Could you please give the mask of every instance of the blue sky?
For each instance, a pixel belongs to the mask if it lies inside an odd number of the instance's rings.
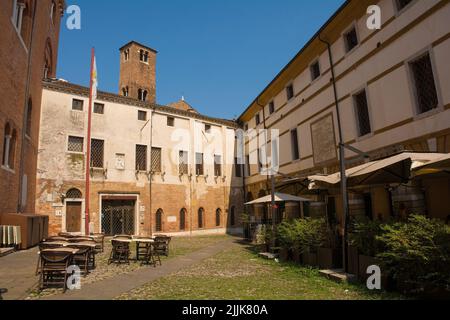
[[[119,48],[133,39],[157,50],[157,103],[164,104],[179,100],[182,96],[201,113],[215,117],[231,119],[240,115],[253,100],[302,47],[329,17],[337,10],[344,0],[135,0],[120,1],[116,0],[66,0],[68,5],[75,4],[81,7],[82,30],[67,30],[65,16],[62,26],[59,51],[57,76],[77,84],[88,85],[89,79],[90,47],[94,46],[96,51],[100,90],[117,93],[119,73]]]

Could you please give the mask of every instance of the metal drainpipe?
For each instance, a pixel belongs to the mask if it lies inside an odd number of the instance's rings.
[[[153,177],[151,173],[150,175],[149,186],[149,207],[150,227],[150,236],[153,236],[153,229],[152,210],[152,181]],[[150,118],[151,116],[150,123],[150,158],[149,156],[150,164],[150,170],[151,172],[152,158],[152,152],[153,132],[153,119],[154,115],[153,112],[153,108],[150,112]]]
[[[339,134],[339,144],[341,183],[341,190],[342,194],[344,227],[343,240],[342,247],[343,245],[343,268],[345,272],[348,272],[348,254],[347,241],[348,237],[349,215],[348,197],[347,188],[346,168],[345,163],[345,144],[343,138],[339,105],[337,91],[333,60],[331,48],[331,44],[327,41],[322,39],[321,35],[319,33],[318,39],[323,43],[327,45],[330,66],[332,78],[333,88],[336,107],[337,119]]]
[[[35,1],[33,11],[30,39],[28,51],[28,59],[27,76],[25,90],[25,99],[23,111],[23,118],[21,140],[21,152],[19,170],[19,190],[17,208],[18,213],[23,213],[22,195],[23,189],[24,159],[25,146],[26,132],[26,127],[28,119],[27,114],[30,87],[32,62],[33,46],[34,33],[35,27],[37,7],[37,3]]]

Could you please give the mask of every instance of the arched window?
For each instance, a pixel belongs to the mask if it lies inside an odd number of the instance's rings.
[[[230,216],[230,224],[231,226],[235,226],[235,207],[233,207],[235,206],[231,207]]]
[[[156,219],[155,228],[156,232],[162,232],[163,230],[163,221],[162,223],[163,217],[163,213],[162,209],[159,209],[156,214]]]
[[[27,116],[26,121],[27,119],[26,126],[26,135],[29,137],[31,137],[32,118],[32,99],[30,98],[28,102],[27,111]]]
[[[69,199],[81,199],[82,197],[82,193],[79,189],[73,188],[66,192],[66,198]]]
[[[128,97],[129,95],[129,89],[127,85],[126,87],[122,88],[123,95],[124,97]]]
[[[46,50],[45,48],[44,58],[44,62],[43,79],[48,79],[53,77],[53,54],[52,47],[50,39],[47,39]]]
[[[217,209],[216,212],[216,227],[220,227],[221,223],[221,209]]]
[[[185,210],[184,208],[180,210],[180,214],[179,221],[180,225],[179,227],[180,231],[182,231],[186,230],[186,208]]]
[[[9,149],[8,166],[10,169],[14,169],[15,165],[16,146],[17,140],[17,131],[14,129],[12,132],[11,139],[10,137]]]
[[[144,90],[142,89],[138,89],[138,100],[143,101],[144,101]]]
[[[54,25],[56,24],[57,12],[57,6],[55,2],[56,1],[52,1],[51,9],[50,14],[50,16]]]
[[[11,136],[11,128],[9,124],[10,123],[6,123],[3,136],[3,146],[2,161],[2,165],[6,167],[9,167],[9,152]]]
[[[204,228],[204,209],[202,208],[201,207],[198,211],[198,228],[200,229]]]
[[[147,99],[148,94],[147,90],[144,90],[143,92],[142,101],[146,101]]]

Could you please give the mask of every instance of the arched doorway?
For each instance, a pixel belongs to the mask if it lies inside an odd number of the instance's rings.
[[[156,213],[155,220],[155,231],[158,232],[162,232],[163,230],[163,211],[162,209],[158,209]]]
[[[203,229],[204,227],[204,209],[202,208],[201,207],[198,211],[198,229]]]
[[[221,216],[222,212],[220,208],[219,207],[216,211],[216,227],[220,227],[221,225]]]
[[[82,193],[79,189],[75,188],[71,188],[66,192],[65,199],[66,210],[65,219],[65,231],[71,233],[78,233],[82,232]]]
[[[180,210],[180,214],[179,221],[180,225],[179,226],[180,231],[185,231],[186,229],[186,214],[187,210],[184,208]]]

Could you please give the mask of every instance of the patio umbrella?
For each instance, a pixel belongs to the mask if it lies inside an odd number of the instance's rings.
[[[450,174],[450,154],[446,154],[444,155],[438,159],[425,163],[419,163],[413,164],[412,169],[413,170],[412,175],[415,177],[431,174],[441,173],[445,173]]]
[[[309,202],[313,200],[311,200],[306,198],[280,193],[275,193],[275,202]],[[244,204],[246,205],[259,204],[270,203],[272,202],[272,198],[270,194],[261,198],[252,201],[247,203]]]

